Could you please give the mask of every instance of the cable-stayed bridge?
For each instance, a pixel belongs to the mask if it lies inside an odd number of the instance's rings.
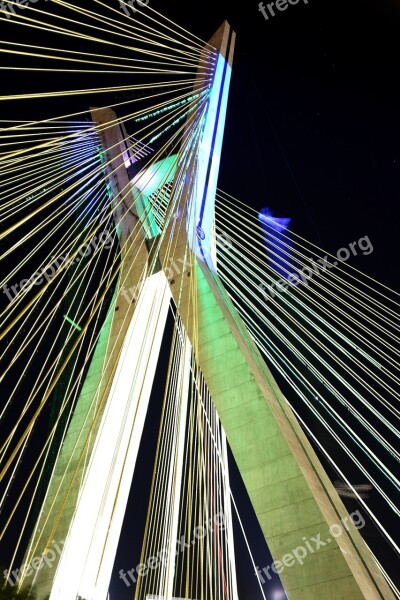
[[[1,101],[54,101],[78,97],[86,108],[41,120],[4,122],[0,157],[3,285],[1,380],[6,391],[2,412],[1,474],[2,540],[8,542],[4,591],[12,580],[16,589],[28,589],[40,599],[106,598],[149,404],[168,320],[173,320],[169,355],[140,562],[137,570],[119,575],[135,587],[135,598],[238,598],[235,521],[246,537],[246,524],[237,510],[229,479],[229,446],[272,556],[286,567],[278,571],[288,598],[391,598],[399,594],[379,555],[366,545],[361,530],[341,499],[343,485],[391,549],[398,551],[395,535],[377,506],[398,517],[398,431],[397,294],[287,229],[287,222],[257,212],[217,186],[236,35],[226,22],[207,43],[147,7],[135,21],[95,0],[89,10],[55,0],[48,6],[16,14],[12,24],[47,30],[59,43],[54,47],[6,41],[12,70],[62,71],[68,77],[119,75],[122,85],[62,90],[51,89],[51,81],[38,81],[38,90],[1,96]],[[139,89],[145,96],[117,103],[107,102],[107,94]],[[354,476],[373,488],[371,502],[361,491]],[[79,52],[63,41],[65,36],[79,39]],[[253,560],[263,598],[263,572]],[[314,539],[321,540],[317,549],[306,546]],[[336,489],[329,472],[342,482]]]

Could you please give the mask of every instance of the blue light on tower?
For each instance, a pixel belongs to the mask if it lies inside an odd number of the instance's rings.
[[[219,54],[213,82],[209,94],[207,112],[197,157],[197,179],[198,183],[191,199],[191,206],[188,217],[187,227],[189,242],[196,255],[214,271],[217,270],[213,260],[212,243],[214,224],[214,210],[217,185],[227,107],[229,89],[231,77],[231,66],[223,56]]]
[[[272,211],[268,208],[263,208],[259,213],[258,217],[262,227],[264,244],[267,250],[267,258],[271,266],[281,278],[287,279],[293,271],[292,246],[292,242],[288,228],[292,219],[288,217],[277,217],[273,216]]]

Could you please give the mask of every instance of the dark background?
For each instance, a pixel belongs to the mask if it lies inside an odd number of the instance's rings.
[[[238,3],[208,0],[194,4],[175,0],[150,0],[150,5],[203,39],[208,40],[224,19],[228,19],[238,34],[220,174],[219,187],[258,210],[267,206],[278,215],[292,217],[291,229],[332,253],[367,234],[375,248],[373,254],[351,258],[351,264],[393,288],[398,289],[397,255],[399,150],[399,96],[398,75],[400,7],[396,0],[352,0],[348,2],[329,0],[302,1],[266,21],[259,10],[257,0]],[[146,443],[142,446],[110,591],[112,600],[133,598],[133,588],[128,589],[118,578],[119,568],[130,569],[138,563],[139,546],[147,500],[148,479],[152,463],[152,449],[157,433],[156,421],[163,390],[165,363],[161,360],[145,434]],[[28,103],[16,101],[3,103],[3,111],[15,118],[43,118],[81,109],[82,100],[48,99]],[[241,486],[240,477],[235,474],[231,484],[247,525],[247,532],[258,565],[265,566],[272,562]],[[261,599],[243,541],[237,534],[237,565],[241,599]],[[34,73],[5,73],[1,86],[1,92],[42,90]],[[25,42],[43,43],[43,34],[22,32],[0,20],[5,37],[14,35]],[[48,89],[72,89],[72,79],[58,75],[40,77],[40,82]],[[279,600],[279,581],[274,581],[263,588],[267,598]],[[381,560],[394,578],[395,568],[392,556],[384,554]],[[85,87],[85,76],[77,75],[75,87]],[[46,43],[60,43],[45,36]],[[7,60],[1,55],[1,64]]]

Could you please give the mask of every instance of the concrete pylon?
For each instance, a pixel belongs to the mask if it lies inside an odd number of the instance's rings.
[[[78,594],[97,600],[104,598],[120,529],[148,397],[160,347],[169,299],[172,294],[225,431],[228,440],[271,552],[282,567],[276,566],[290,600],[336,599],[393,598],[391,593],[339,498],[223,287],[218,275],[214,247],[214,204],[235,38],[229,25],[225,22],[209,42],[217,50],[214,77],[201,137],[195,152],[196,186],[187,185],[180,197],[179,213],[185,215],[185,227],[178,229],[174,218],[164,234],[159,257],[163,268],[168,270],[172,247],[173,257],[194,266],[171,281],[169,293],[163,273],[148,272],[149,256],[143,238],[134,240],[132,235],[139,218],[130,203],[130,182],[121,152],[122,135],[113,112],[108,109],[93,112],[93,119],[99,124],[107,161],[108,176],[115,203],[115,219],[123,252],[115,311],[109,313],[49,485],[45,501],[26,556],[27,565],[34,557],[41,556],[41,568],[36,570],[34,585],[40,600],[51,593],[51,600],[71,600]],[[321,548],[290,564],[293,551],[313,538],[325,543]],[[126,300],[126,288],[135,288],[143,280],[142,302],[137,306]],[[49,569],[44,562],[53,545],[65,541],[65,548]],[[334,527],[347,519],[339,537],[334,535]],[[140,327],[142,321],[153,325],[150,334]],[[117,415],[115,424],[106,422],[109,414]],[[183,181],[182,165],[174,176]],[[121,459],[129,456],[128,465]]]
[[[274,570],[279,574],[289,600],[369,599],[393,598],[391,591],[306,437],[219,279],[212,246],[212,230],[215,194],[215,175],[218,171],[220,145],[215,143],[221,136],[225,115],[221,110],[221,102],[226,98],[233,47],[228,42],[233,40],[229,25],[225,23],[213,39],[213,44],[218,50],[222,67],[219,87],[214,90],[219,102],[217,111],[211,109],[206,118],[205,133],[199,142],[197,162],[202,167],[204,187],[194,191],[189,184],[181,195],[178,213],[186,215],[180,228],[171,218],[160,253],[161,264],[165,265],[173,247],[174,260],[185,260],[194,265],[191,271],[170,282],[171,292],[223,426],[230,446],[266,540],[275,561]],[[269,574],[261,571],[259,580],[267,579]],[[313,540],[318,540],[314,547],[306,545]]]
[[[113,201],[115,225],[118,233],[121,255],[119,279],[111,307],[97,343],[92,360],[52,473],[44,501],[25,556],[24,585],[32,585],[39,600],[74,600],[78,595],[96,600],[102,600],[106,597],[126,506],[170,302],[170,292],[163,272],[149,272],[149,254],[134,205],[134,192],[126,169],[124,136],[116,115],[111,109],[92,109],[92,118],[98,127],[103,149],[103,160]]]

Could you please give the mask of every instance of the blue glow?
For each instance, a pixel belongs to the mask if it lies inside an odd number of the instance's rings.
[[[272,600],[287,600],[287,597],[283,589],[277,589],[273,591],[271,597]]]
[[[260,211],[258,217],[261,222],[264,235],[263,239],[267,250],[267,256],[270,262],[271,266],[282,278],[287,279],[289,275],[294,269],[291,264],[286,264],[284,260],[291,262],[290,256],[286,256],[285,252],[291,252],[292,243],[287,230],[291,222],[291,218],[286,218],[274,217],[269,208],[265,208]],[[283,244],[287,244],[291,247],[289,248]],[[285,269],[290,272],[285,273]],[[275,256],[272,252],[276,252]]]
[[[218,59],[214,79],[209,95],[207,111],[201,140],[199,144],[198,157],[197,184],[192,196],[187,227],[189,243],[196,256],[205,262],[216,273],[215,249],[213,241],[214,225],[214,214],[215,200],[226,116],[228,96],[231,74],[231,67],[220,53]],[[199,230],[203,230],[204,236],[197,236]]]

